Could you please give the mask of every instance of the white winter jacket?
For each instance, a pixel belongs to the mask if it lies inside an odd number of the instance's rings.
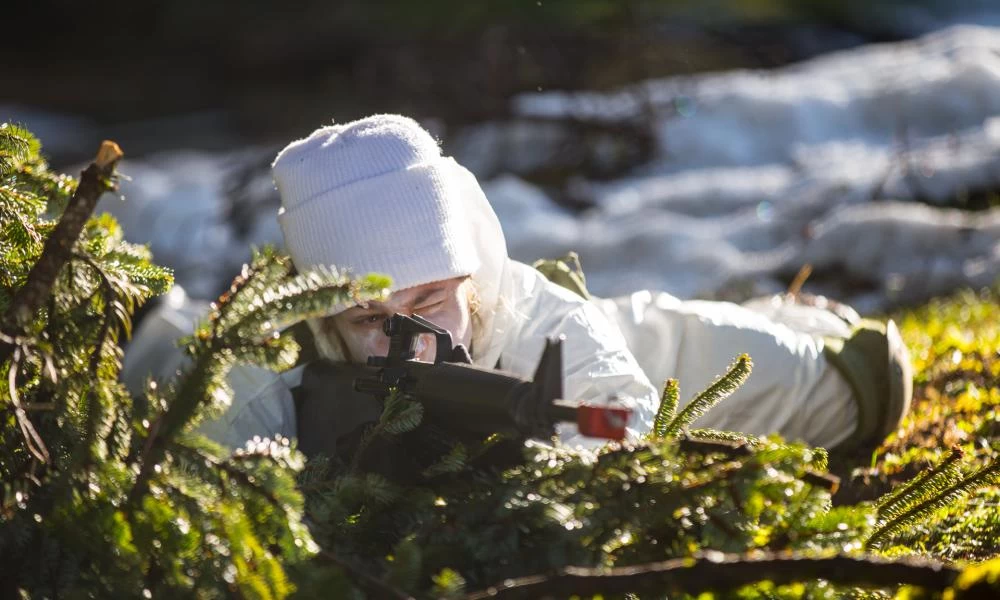
[[[681,301],[665,293],[638,292],[618,299],[586,301],[547,280],[530,267],[511,261],[512,294],[509,298],[512,311],[524,318],[514,320],[497,357],[502,368],[524,377],[532,376],[547,336],[564,334],[564,394],[580,402],[603,403],[613,397],[634,411],[628,430],[634,436],[650,430],[663,380],[673,377],[681,382],[682,404],[713,382],[741,352],[748,352],[754,360],[754,371],[745,385],[694,425],[763,435],[775,432],[816,445],[833,446],[853,433],[858,414],[848,386],[822,355],[822,341],[813,335],[795,331],[760,312],[730,303]],[[234,393],[233,405],[222,418],[202,427],[205,434],[231,447],[241,446],[253,436],[296,436],[294,407],[290,390],[301,380],[301,367],[281,374],[257,368],[239,367],[228,377]],[[568,425],[558,431],[563,443],[588,446],[601,441],[586,439]],[[490,364],[477,357],[476,364]]]
[[[694,425],[763,434],[777,433],[817,445],[833,446],[853,433],[858,414],[847,383],[826,363],[818,333],[832,333],[821,312],[795,312],[796,331],[768,315],[726,302],[683,302],[665,293],[638,292],[618,299],[588,301],[546,280],[537,270],[507,257],[505,240],[497,217],[473,176],[455,163],[466,185],[467,215],[482,265],[472,276],[479,292],[481,327],[473,334],[472,357],[476,365],[501,368],[531,378],[547,337],[564,334],[564,392],[568,399],[590,403],[606,403],[612,398],[634,410],[628,429],[633,437],[650,430],[659,401],[658,389],[666,378],[677,378],[682,386],[682,403],[712,383],[741,352],[749,353],[756,364],[747,384]],[[207,435],[234,448],[255,436],[296,436],[291,388],[299,384],[301,368],[278,374],[255,368],[236,368],[228,378],[235,394],[231,408],[219,419],[202,427]],[[559,429],[561,441],[580,446],[601,442],[581,437],[573,425]]]

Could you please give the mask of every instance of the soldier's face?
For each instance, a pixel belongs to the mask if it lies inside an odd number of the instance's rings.
[[[471,338],[471,322],[469,286],[473,285],[469,277],[462,277],[425,284],[394,292],[383,302],[369,302],[366,306],[358,305],[331,317],[335,325],[334,332],[327,328],[331,335],[340,335],[352,362],[364,363],[369,356],[384,356],[388,353],[389,339],[384,333],[382,327],[384,320],[396,313],[407,315],[417,314],[449,331],[455,344],[464,344],[468,349]],[[415,347],[416,359],[433,362],[436,346],[433,335],[419,335]]]

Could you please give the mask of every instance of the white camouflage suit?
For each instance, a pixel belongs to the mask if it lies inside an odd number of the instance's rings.
[[[667,377],[680,380],[682,405],[715,380],[740,353],[749,353],[755,365],[748,382],[694,425],[759,434],[779,433],[787,438],[830,447],[848,438],[856,427],[858,410],[848,384],[824,357],[822,335],[848,336],[847,325],[825,310],[801,306],[777,306],[759,301],[752,310],[732,303],[680,300],[668,294],[643,291],[619,298],[587,300],[551,282],[531,267],[508,258],[500,223],[473,175],[452,160],[447,159],[467,186],[468,215],[482,266],[471,276],[480,294],[480,313],[483,330],[474,339],[472,354],[475,365],[496,367],[531,378],[547,337],[564,334],[564,392],[567,398],[583,403],[606,403],[612,396],[633,410],[628,432],[634,437],[650,430],[659,401],[659,390]],[[291,390],[300,380],[302,367],[280,374],[257,368],[238,367],[228,376],[235,395],[231,407],[219,419],[201,426],[204,433],[229,447],[238,447],[254,436],[297,435]],[[137,382],[146,372],[161,376],[163,340],[185,335],[176,318],[155,314],[144,322],[126,356],[126,378]],[[572,424],[559,428],[560,439],[567,444],[590,446],[601,441],[581,437]]]

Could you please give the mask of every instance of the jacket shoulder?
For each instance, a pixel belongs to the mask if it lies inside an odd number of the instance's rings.
[[[511,260],[511,270],[516,297],[515,306],[530,314],[527,310],[541,303],[545,304],[546,308],[555,308],[563,305],[568,311],[589,302],[577,294],[557,284],[550,281],[541,273],[534,268],[526,264]]]

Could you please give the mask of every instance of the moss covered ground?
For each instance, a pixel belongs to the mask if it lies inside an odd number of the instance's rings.
[[[890,489],[903,484],[942,460],[954,447],[963,451],[965,464],[974,467],[996,460],[1000,451],[1000,287],[975,292],[966,290],[916,308],[901,310],[892,314],[910,351],[915,377],[912,409],[898,429],[873,451],[837,459],[830,467],[842,476],[844,484],[834,501],[842,504],[873,499]],[[950,507],[938,510],[932,518],[915,527],[899,538],[888,552],[897,555],[917,553],[947,560],[982,560],[1000,555],[1000,488],[987,487]]]

